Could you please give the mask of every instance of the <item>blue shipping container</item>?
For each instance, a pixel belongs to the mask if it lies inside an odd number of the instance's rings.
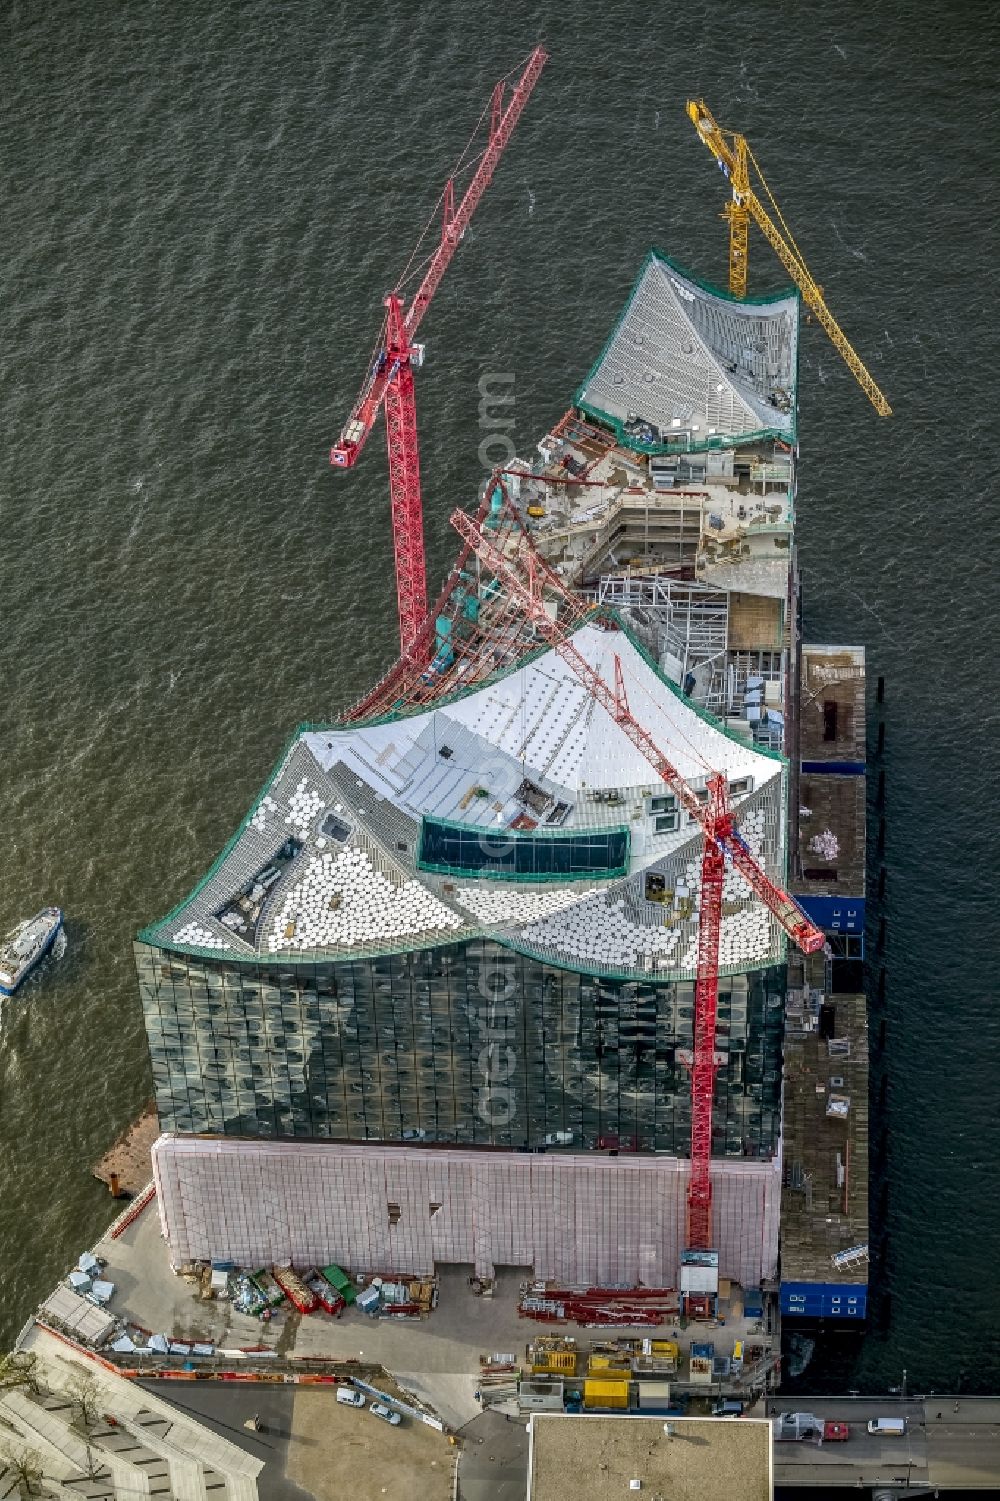
[[[824,931],[850,932],[863,935],[865,926],[865,897],[800,896],[795,899],[813,922]]]
[[[780,1289],[781,1312],[785,1317],[865,1319],[867,1310],[867,1284],[782,1282]]]

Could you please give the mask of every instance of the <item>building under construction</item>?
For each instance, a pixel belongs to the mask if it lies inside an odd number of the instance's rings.
[[[469,1263],[481,1279],[510,1264],[565,1285],[679,1287],[695,1313],[709,1309],[720,1275],[753,1289],[777,1275],[782,1189],[782,1053],[788,985],[787,934],[814,955],[832,923],[812,924],[783,891],[796,834],[789,817],[799,664],[794,526],[799,295],[734,300],[652,252],[602,353],[555,430],[486,485],[473,514],[454,517],[462,546],[435,607],[403,613],[404,570],[397,550],[403,652],[394,669],[335,724],[300,726],[238,831],[193,893],[139,936],[136,953],[162,1136],[153,1153],[161,1216],[174,1264],[201,1258],[427,1274],[437,1262]],[[358,410],[373,420],[372,391],[400,362],[377,364]]]

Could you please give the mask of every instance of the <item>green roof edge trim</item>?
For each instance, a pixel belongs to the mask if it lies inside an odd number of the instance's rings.
[[[618,444],[636,454],[655,456],[693,454],[729,449],[773,439],[790,444],[796,441],[794,418],[791,432],[776,428],[763,428],[730,436],[714,434],[696,442],[686,442],[682,445],[668,443],[644,443],[625,433],[622,421],[598,407],[577,397],[573,400],[576,408],[613,430]]]
[[[247,965],[293,968],[309,965],[319,967],[352,963],[460,944],[490,935],[478,926],[471,926],[468,931],[430,937],[405,936],[394,942],[388,941],[383,945],[370,945],[339,952],[333,949],[300,951],[284,950],[280,953],[244,953],[233,950],[209,949],[190,944],[182,944],[157,938],[151,928],[144,929],[134,940],[158,951],[212,962],[224,968]]]
[[[784,288],[758,296],[742,298],[706,279],[693,273],[672,256],[658,247],[653,245],[647,256],[647,261],[655,257],[669,265],[671,269],[704,291],[721,299],[744,306],[765,306],[792,297],[801,305],[801,294],[795,283],[789,283]]]
[[[658,986],[697,981],[697,969],[678,969],[653,973],[638,969],[626,970],[611,966],[603,968],[581,962],[574,964],[556,957],[544,949],[499,933],[490,933],[489,938],[500,946],[542,962],[553,968],[601,979],[614,979],[632,983],[636,982]],[[783,950],[779,957],[772,955],[762,960],[737,964],[720,964],[717,971],[720,976],[730,977],[782,966],[786,961]]]
[[[315,950],[297,954],[288,950],[280,955],[264,954],[247,957],[215,949],[209,950],[190,945],[167,946],[153,939],[139,938],[135,941],[159,952],[206,961],[222,968],[250,964],[275,968],[297,968],[308,966],[318,969],[372,959],[389,958],[409,952],[451,947],[480,940],[492,942],[503,948],[538,960],[555,969],[600,979],[616,979],[628,982],[662,986],[693,981],[697,978],[697,970],[676,970],[651,973],[635,969],[601,968],[581,962],[573,963],[555,956],[540,946],[533,946],[494,929],[495,925],[463,935],[406,941],[380,948],[355,949],[341,956],[331,950],[324,950],[319,958]],[[719,966],[719,975],[728,977],[774,968],[788,963],[783,954],[754,962]]]
[[[154,930],[174,921],[216,874],[248,826],[264,798],[303,734],[321,727],[304,722],[298,725],[284,747],[244,818],[205,873],[187,895],[166,914],[140,930],[137,936],[139,941],[150,943],[158,947],[163,947],[162,940],[157,939]],[[224,953],[224,950],[198,950],[199,953]]]
[[[709,281],[693,274],[667,253],[654,246],[649,249],[633,282],[623,308],[583,382],[577,388],[572,401],[576,407],[612,427],[620,443],[634,452],[654,455],[678,452],[700,452],[773,438],[793,443],[797,442],[797,400],[799,353],[797,340],[795,384],[791,414],[791,430],[765,429],[732,437],[706,439],[695,444],[686,444],[683,449],[671,444],[645,445],[631,440],[622,432],[623,424],[611,415],[583,400],[581,394],[594,377],[625,320],[649,265],[654,259],[663,262],[675,272],[709,295],[744,306],[763,307],[792,296],[801,310],[801,294],[795,284],[790,284],[783,290],[757,297],[740,298]]]

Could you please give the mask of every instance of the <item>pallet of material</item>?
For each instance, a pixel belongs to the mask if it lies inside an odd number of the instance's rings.
[[[583,1289],[540,1287],[535,1283],[521,1298],[518,1315],[542,1322],[561,1322],[574,1321],[586,1327],[656,1327],[677,1314],[677,1297],[674,1289]]]
[[[265,1267],[251,1273],[251,1279],[258,1289],[268,1305],[273,1307],[278,1305],[285,1300],[286,1294],[269,1271]]]

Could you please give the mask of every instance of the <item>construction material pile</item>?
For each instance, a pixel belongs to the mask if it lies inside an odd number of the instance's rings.
[[[439,1300],[437,1279],[379,1275],[359,1276],[354,1279],[336,1264],[298,1271],[288,1266],[242,1270],[224,1261],[207,1266],[195,1264],[185,1270],[203,1284],[203,1296],[229,1298],[235,1311],[268,1321],[283,1304],[306,1316],[322,1312],[337,1316],[351,1303],[371,1317],[418,1318],[426,1316]]]
[[[365,1280],[365,1286],[356,1294],[356,1305],[370,1317],[417,1318],[425,1317],[437,1305],[438,1291],[436,1279],[397,1279],[375,1276]]]
[[[335,1266],[319,1272],[315,1267],[298,1274],[290,1267],[261,1268],[251,1272],[232,1267],[232,1263],[217,1263],[197,1271],[204,1297],[228,1298],[236,1312],[267,1321],[282,1304],[289,1304],[302,1314],[307,1315],[322,1310],[332,1315],[338,1315],[353,1297],[348,1297],[340,1284],[344,1281],[350,1289],[350,1280]]]
[[[493,1406],[516,1398],[521,1371],[514,1352],[493,1352],[489,1356],[481,1355],[479,1359],[480,1368],[476,1394],[483,1407]]]
[[[549,1323],[575,1322],[585,1327],[621,1326],[626,1327],[656,1327],[678,1315],[678,1301],[675,1289],[619,1288],[562,1288],[546,1283],[522,1284],[518,1316]]]

